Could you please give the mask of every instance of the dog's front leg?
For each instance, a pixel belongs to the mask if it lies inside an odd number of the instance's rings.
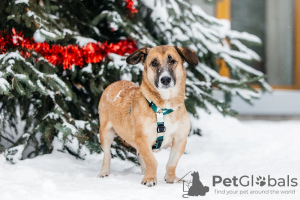
[[[145,174],[146,170],[145,162],[144,162],[142,157],[140,153],[138,152],[137,151],[137,155],[141,168],[141,173],[144,174]]]
[[[146,166],[146,171],[144,177],[142,181],[142,184],[146,185],[149,187],[154,186],[157,182],[157,162],[152,152],[151,147],[149,144],[149,142],[147,140],[147,136],[143,135],[141,135],[136,138],[136,143],[138,151],[144,162]]]
[[[186,144],[187,142],[186,138],[182,139],[178,139],[174,138],[172,145],[168,162],[166,168],[165,181],[168,183],[174,183],[179,181],[179,179],[176,175],[175,173],[178,162],[185,149]]]

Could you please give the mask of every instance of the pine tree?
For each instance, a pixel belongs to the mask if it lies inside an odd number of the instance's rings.
[[[43,0],[2,0],[0,4],[0,30],[12,35],[12,30],[22,31],[24,37],[29,38],[33,37],[38,42],[45,41],[51,45],[55,44],[63,46],[70,45],[84,46],[97,41],[112,43],[128,38],[136,41],[139,47],[151,47],[165,44],[189,47],[198,53],[200,62],[198,66],[193,68],[187,66],[187,95],[186,106],[191,115],[197,117],[196,107],[209,111],[209,104],[225,115],[231,115],[235,113],[229,106],[231,95],[238,95],[249,103],[254,98],[259,98],[259,93],[251,86],[256,83],[263,91],[271,89],[264,79],[264,74],[245,64],[247,61],[260,59],[258,55],[246,46],[249,43],[261,43],[260,39],[256,36],[231,30],[229,22],[217,19],[208,15],[199,7],[182,0],[142,0],[136,2],[138,13],[132,13],[126,7],[127,0],[103,1],[96,0],[84,1],[79,0],[69,1]],[[64,70],[62,66],[53,64],[38,52],[14,46],[7,47],[4,53],[3,46],[4,36],[1,36],[0,49],[3,53],[0,58],[0,149],[9,161],[15,163],[17,160],[52,152],[54,148],[61,151],[67,152],[81,159],[89,152],[102,152],[97,135],[99,126],[98,117],[98,105],[102,92],[110,83],[123,79],[128,79],[140,84],[143,67],[139,64],[133,67],[125,63],[126,56],[111,54],[104,58],[102,62],[85,64],[83,67],[72,65],[71,69]],[[118,137],[113,144],[113,155],[138,163],[133,149],[122,146]],[[230,78],[219,76],[220,63],[223,59],[230,70]],[[226,102],[221,102],[212,95],[213,91],[224,91]],[[21,120],[24,125],[23,129],[19,131]]]

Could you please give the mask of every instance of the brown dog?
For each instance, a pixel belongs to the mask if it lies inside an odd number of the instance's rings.
[[[164,135],[161,147],[167,147],[172,145],[169,159],[166,168],[165,179],[167,183],[171,183],[178,182],[178,178],[175,174],[175,169],[180,158],[185,149],[187,139],[190,129],[190,121],[184,104],[186,80],[186,71],[183,63],[186,62],[195,67],[198,63],[198,58],[196,53],[188,48],[169,46],[158,46],[153,48],[143,48],[138,50],[127,57],[126,61],[130,64],[136,64],[141,61],[144,66],[143,77],[140,87],[134,83],[129,81],[119,81],[112,84],[106,88],[101,97],[99,105],[100,129],[100,140],[104,153],[102,169],[98,177],[104,177],[109,175],[110,162],[111,158],[110,148],[116,133],[127,143],[136,149],[143,173],[145,173],[142,184],[149,186],[156,185],[157,176],[157,162],[152,152],[152,146],[155,144],[158,137],[158,116],[150,106],[156,105],[161,110],[157,112],[162,112],[162,108],[173,109],[173,112],[163,116],[165,132],[159,133]]]

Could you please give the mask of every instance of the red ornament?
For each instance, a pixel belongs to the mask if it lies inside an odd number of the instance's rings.
[[[4,52],[6,51],[6,47],[8,44],[10,40],[9,39],[9,35],[5,32],[0,32],[0,53]]]
[[[78,45],[70,45],[66,46],[56,45],[50,45],[46,43],[36,43],[32,38],[28,39],[23,37],[22,32],[17,33],[13,28],[13,35],[11,36],[5,32],[0,32],[0,53],[5,53],[8,47],[15,47],[20,48],[19,50],[24,57],[29,57],[31,53],[27,50],[33,50],[40,54],[52,64],[55,65],[63,66],[64,69],[70,69],[72,65],[80,66],[81,68],[84,64],[93,63],[98,63],[102,61],[109,53],[114,53],[120,55],[130,54],[137,50],[137,46],[135,42],[129,39],[119,41],[118,43],[106,43],[108,42],[100,43],[89,43],[83,47],[78,47]]]
[[[126,8],[133,14],[138,12],[138,10],[137,10],[133,1],[134,0],[126,0]]]

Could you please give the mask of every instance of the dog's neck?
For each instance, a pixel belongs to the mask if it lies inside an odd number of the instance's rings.
[[[176,83],[175,87],[168,89],[158,89],[153,86],[148,80],[144,72],[143,74],[143,79],[140,88],[142,93],[148,100],[153,102],[157,107],[162,108],[168,108],[175,109],[179,107],[183,104],[184,104],[185,94],[185,79],[177,83]]]

